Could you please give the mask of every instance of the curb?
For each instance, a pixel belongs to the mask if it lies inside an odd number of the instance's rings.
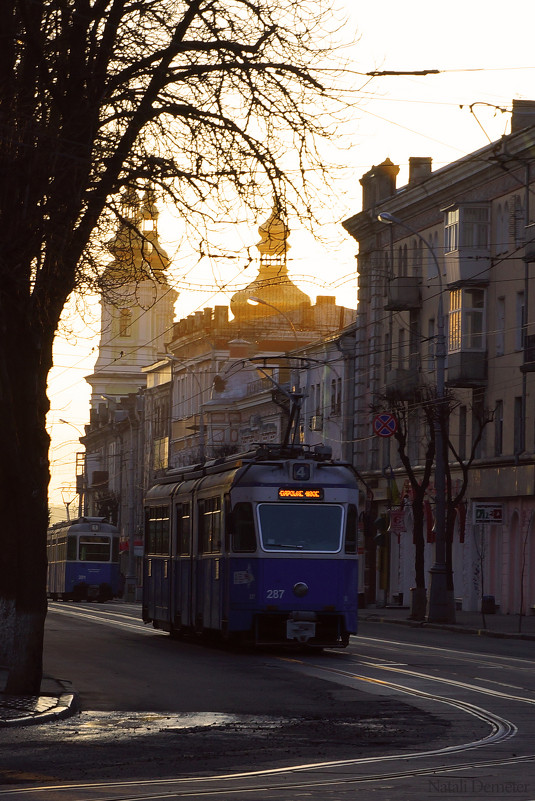
[[[58,694],[44,693],[38,696],[16,696],[0,693],[0,728],[19,727],[51,722],[71,717],[80,712],[80,706],[78,694],[71,689],[69,682],[62,680],[57,682],[63,691]],[[24,706],[29,708],[25,715]],[[40,711],[39,707],[46,707]]]

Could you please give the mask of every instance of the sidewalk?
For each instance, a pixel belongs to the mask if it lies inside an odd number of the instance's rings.
[[[526,615],[521,618],[521,631],[519,632],[519,615],[486,614],[484,627],[481,613],[475,612],[456,611],[456,624],[443,624],[409,620],[410,611],[409,607],[400,606],[370,607],[359,610],[359,620],[379,624],[386,623],[457,631],[462,634],[528,640],[535,641],[535,615]],[[8,671],[0,667],[0,727],[29,725],[54,721],[76,714],[79,710],[78,698],[68,681],[43,676],[40,696],[12,696],[3,692]]]
[[[423,621],[416,621],[409,619],[411,609],[407,606],[391,606],[381,607],[369,606],[359,610],[359,620],[372,622],[410,625],[414,627],[421,627],[450,630],[473,635],[530,640],[535,640],[535,615],[528,614],[523,616],[519,619],[519,615],[508,615],[497,613],[485,614],[485,626],[481,612],[455,611],[456,622],[448,624]]]
[[[39,696],[14,696],[3,692],[7,677],[7,670],[0,667],[0,720],[0,727],[28,725],[55,721],[76,714],[79,710],[78,699],[69,682],[44,676],[41,685],[41,692]]]

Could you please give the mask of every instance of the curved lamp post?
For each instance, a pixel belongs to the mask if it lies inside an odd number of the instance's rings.
[[[291,319],[280,309],[274,305],[258,297],[254,296],[247,297],[247,303],[254,306],[257,305],[263,305],[271,308],[285,319],[288,323],[291,329],[295,339],[297,345],[299,344],[298,339],[297,331]]]
[[[434,418],[434,424],[436,455],[435,478],[436,501],[435,544],[435,561],[430,570],[430,585],[428,615],[428,622],[455,622],[453,599],[449,597],[447,589],[446,546],[446,491],[444,431],[441,422],[444,405],[446,347],[443,302],[443,288],[441,272],[437,257],[432,247],[418,231],[388,212],[383,212],[378,215],[378,221],[391,225],[395,224],[407,230],[423,242],[431,254],[436,266],[439,282],[439,294],[437,320],[436,377],[437,389],[436,412]]]

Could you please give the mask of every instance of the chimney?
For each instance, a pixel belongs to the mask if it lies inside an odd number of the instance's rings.
[[[379,202],[395,194],[396,190],[396,177],[399,172],[399,167],[393,164],[391,160],[387,158],[382,164],[374,167],[359,180],[363,188],[363,210],[371,209],[372,211]]]
[[[511,132],[514,133],[522,129],[535,125],[535,101],[531,100],[521,100],[513,99],[512,109]]]
[[[431,175],[432,169],[432,157],[409,157],[409,185],[413,185],[421,183]]]
[[[214,327],[218,328],[223,327],[228,323],[228,314],[229,310],[227,306],[218,306],[220,305],[214,307]]]

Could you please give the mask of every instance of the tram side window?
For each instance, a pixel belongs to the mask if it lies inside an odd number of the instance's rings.
[[[68,561],[77,561],[77,540],[76,536],[67,536],[67,550],[66,557]]]
[[[347,511],[345,539],[345,553],[357,553],[357,507],[353,504],[349,504]]]
[[[178,554],[183,555],[189,555],[191,552],[191,528],[190,503],[184,503],[176,505],[177,535],[177,546]]]
[[[202,500],[198,502],[199,537],[199,551],[203,553],[219,553],[221,550],[221,500],[219,496]]]
[[[148,510],[146,534],[146,551],[151,554],[158,555],[169,555],[170,529],[169,509],[166,505],[161,507],[153,507]]]
[[[233,530],[232,535],[232,550],[235,552],[256,552],[256,538],[253,511],[252,504],[247,502],[236,503],[232,515]]]

